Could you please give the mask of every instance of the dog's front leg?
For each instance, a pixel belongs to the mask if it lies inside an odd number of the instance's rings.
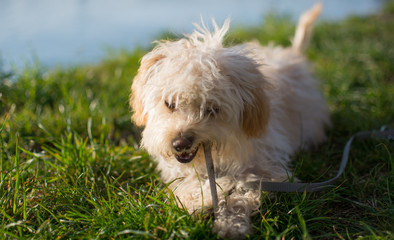
[[[193,175],[190,175],[182,180],[173,182],[170,187],[174,194],[180,207],[184,207],[190,214],[203,213],[209,213],[213,206],[209,180],[205,177],[201,178]],[[226,196],[231,189],[235,189],[235,182],[233,178],[226,177],[222,177],[215,180],[218,187],[218,193],[219,201],[226,201]]]
[[[240,187],[236,187],[234,191],[229,193],[231,194],[228,197],[219,201],[219,206],[215,213],[215,221],[213,230],[221,237],[226,238],[237,239],[241,239],[245,238],[247,234],[252,234],[252,225],[251,218],[252,214],[256,212],[260,206],[260,191],[257,190],[247,189]]]

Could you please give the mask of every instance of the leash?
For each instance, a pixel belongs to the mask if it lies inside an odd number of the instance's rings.
[[[344,148],[341,162],[336,176],[328,180],[320,182],[310,183],[301,183],[279,182],[267,182],[263,181],[255,182],[250,182],[246,184],[246,188],[259,189],[262,191],[277,192],[313,192],[322,190],[328,188],[333,187],[335,182],[342,174],[347,164],[351,145],[354,140],[377,139],[381,139],[394,140],[394,129],[390,129],[384,126],[378,131],[374,130],[370,131],[362,131],[358,132],[349,138]],[[214,181],[213,163],[210,163],[212,170],[208,171],[209,180],[210,182],[212,197],[214,200],[214,193],[216,197],[216,205],[213,199],[213,206],[216,207],[217,205],[217,196],[215,180]],[[208,160],[212,162],[210,150],[210,146],[207,150],[204,144],[204,150],[206,158],[208,170]],[[207,159],[207,155],[211,159],[209,160]],[[206,152],[209,150],[209,153]]]
[[[318,191],[322,190],[326,188],[333,187],[334,182],[341,176],[347,164],[349,156],[350,148],[352,143],[355,139],[359,140],[372,139],[381,139],[394,140],[394,129],[390,129],[384,126],[378,131],[362,131],[357,133],[350,137],[345,146],[343,151],[342,158],[338,171],[336,176],[328,180],[320,182],[312,183],[299,183],[277,182],[260,182],[258,187],[263,191],[286,192],[311,192]]]
[[[210,142],[206,143],[203,144],[204,152],[206,161],[206,165],[208,174],[212,199],[212,204],[214,208],[218,207],[218,199],[216,186],[215,177],[214,167],[211,152],[211,146],[212,146]]]

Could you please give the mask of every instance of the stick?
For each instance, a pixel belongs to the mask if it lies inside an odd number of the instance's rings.
[[[215,177],[214,167],[211,152],[211,147],[212,147],[211,143],[205,143],[203,144],[206,163],[206,164],[210,186],[211,193],[213,206],[214,209],[218,207],[218,199],[216,186]]]

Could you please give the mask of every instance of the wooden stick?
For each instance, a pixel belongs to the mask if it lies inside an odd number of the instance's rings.
[[[215,179],[215,174],[213,162],[211,152],[212,143],[205,143],[203,144],[206,163],[206,164],[210,186],[211,193],[213,206],[214,209],[218,207],[218,198]]]

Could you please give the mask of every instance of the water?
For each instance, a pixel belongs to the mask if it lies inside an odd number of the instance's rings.
[[[178,33],[190,33],[193,29],[192,22],[200,22],[200,17],[207,20],[214,16],[218,23],[222,23],[227,17],[231,17],[233,25],[241,25],[248,26],[260,23],[264,15],[272,11],[291,15],[295,19],[304,11],[312,6],[317,1],[309,0],[214,0],[186,1],[180,0],[66,0],[0,0],[0,56],[2,60],[3,68],[9,68],[13,66],[19,68],[36,59],[47,67],[74,65],[84,63],[96,63],[106,55],[108,49],[132,49],[137,46],[148,46],[158,35],[166,30]],[[378,11],[382,3],[378,0],[326,0],[321,18],[327,20],[340,20],[350,15],[362,15]]]

